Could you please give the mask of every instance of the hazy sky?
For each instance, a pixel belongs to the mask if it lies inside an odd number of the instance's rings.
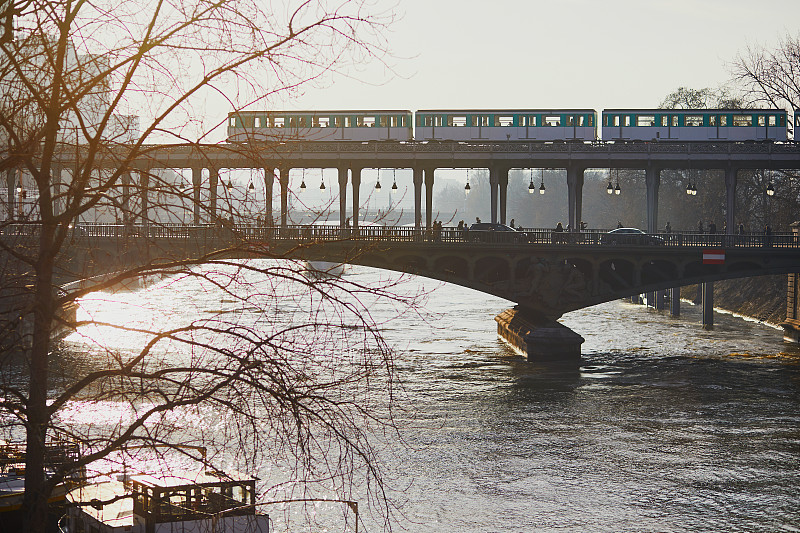
[[[327,88],[310,88],[287,108],[404,109],[447,108],[578,108],[653,107],[678,86],[702,87],[719,85],[730,78],[726,65],[750,45],[774,46],[782,34],[800,32],[800,0],[681,0],[659,1],[637,0],[401,0],[397,9],[403,16],[387,39],[394,54],[395,75],[376,64],[356,75],[367,83],[338,76]]]

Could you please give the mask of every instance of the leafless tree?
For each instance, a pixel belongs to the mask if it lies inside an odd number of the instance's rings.
[[[370,435],[372,426],[391,426],[391,413],[373,411],[373,394],[393,395],[395,377],[390,353],[368,311],[376,299],[400,306],[413,305],[413,300],[398,296],[392,283],[369,287],[343,278],[313,278],[289,261],[275,261],[269,252],[221,232],[200,251],[179,253],[148,243],[146,260],[135,266],[122,261],[113,274],[64,289],[62,279],[85,277],[73,261],[84,237],[74,223],[89,214],[105,210],[122,223],[162,224],[158,214],[202,209],[206,216],[233,216],[200,201],[178,176],[137,167],[155,142],[206,143],[225,119],[206,111],[206,102],[223,100],[233,111],[254,103],[269,106],[272,97],[289,94],[309,81],[386,53],[381,31],[392,17],[368,0],[261,2],[223,0],[82,2],[41,0],[10,0],[3,4],[4,33],[0,42],[0,170],[6,174],[7,208],[2,226],[1,323],[0,421],[6,438],[25,440],[25,530],[44,532],[48,497],[57,485],[96,460],[116,460],[128,447],[199,444],[219,451],[205,457],[211,467],[220,467],[227,450],[239,450],[238,460],[280,462],[287,482],[309,481],[299,491],[321,486],[346,496],[360,472],[378,509],[389,510]],[[168,316],[149,324],[125,318],[73,317],[69,312],[82,297],[152,275],[168,275],[227,302],[219,314],[183,320]],[[136,349],[115,347],[87,333],[89,361],[68,363],[54,352],[54,332],[66,328],[86,332],[89,327],[110,328],[136,339]],[[45,465],[47,439],[56,434],[80,441],[82,454],[54,468]],[[245,311],[258,315],[255,325],[240,318]],[[131,234],[130,243],[145,241],[147,236]]]
[[[788,107],[792,110],[800,108],[800,35],[787,35],[780,39],[777,50],[768,50],[762,47],[751,47],[732,64],[731,69],[734,79],[743,89],[746,100],[755,105],[782,109]]]

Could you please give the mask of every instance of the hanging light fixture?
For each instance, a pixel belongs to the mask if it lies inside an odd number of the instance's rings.
[[[380,178],[380,170],[382,169],[378,169],[378,171],[376,183],[375,188],[376,190],[380,190],[381,189]]]
[[[772,182],[770,181],[766,189],[766,194],[771,197],[774,196],[775,192]]]
[[[394,191],[398,190],[398,187],[396,183],[396,169],[393,168],[393,184],[391,188]]]
[[[534,194],[536,187],[533,181],[533,170],[531,167],[530,172],[530,181],[528,189],[529,194]]]
[[[467,169],[467,180],[465,186],[465,194],[469,194],[471,190],[469,179],[471,169]]]
[[[306,187],[305,181],[304,180],[305,168],[303,168],[302,171],[302,176],[300,188],[301,192],[305,191]]]
[[[545,189],[546,189],[544,184],[543,177],[544,170],[542,168],[541,171],[541,181],[539,189],[539,193],[542,195],[546,194],[545,193]]]
[[[251,180],[249,184],[248,189],[252,191],[253,189],[254,191],[255,187],[253,181]]]
[[[321,176],[321,181],[319,189],[321,190],[325,190],[326,188],[324,181]]]
[[[229,179],[228,183],[227,184],[227,189],[230,191],[232,191],[234,187],[232,182],[233,181]]]
[[[619,182],[619,171],[620,170],[616,169],[616,185],[614,189],[614,193],[615,195],[619,195],[621,194],[621,190]]]
[[[614,192],[614,187],[613,187],[611,179],[609,179],[606,190],[607,194],[612,195]]]

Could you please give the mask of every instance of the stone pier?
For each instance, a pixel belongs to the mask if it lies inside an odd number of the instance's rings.
[[[584,341],[583,337],[558,322],[534,316],[518,308],[505,310],[495,318],[498,325],[498,335],[521,352],[527,354],[528,362],[579,362],[581,354],[581,345]]]

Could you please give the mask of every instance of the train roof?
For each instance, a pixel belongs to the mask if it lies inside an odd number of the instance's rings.
[[[245,110],[243,111],[235,111],[229,112],[229,115],[264,114],[306,115],[333,114],[359,115],[364,114],[412,114],[411,110]]]
[[[439,109],[429,110],[418,110],[417,113],[461,114],[478,113],[496,114],[500,113],[513,114],[524,113],[522,114],[543,113],[596,113],[595,109]]]
[[[655,114],[664,113],[706,113],[710,112],[719,113],[753,113],[768,112],[772,113],[777,112],[786,112],[786,110],[774,108],[764,109],[756,109],[752,108],[746,109],[718,108],[702,108],[698,109],[670,108],[651,108],[647,109],[604,109],[602,113],[651,113]]]

